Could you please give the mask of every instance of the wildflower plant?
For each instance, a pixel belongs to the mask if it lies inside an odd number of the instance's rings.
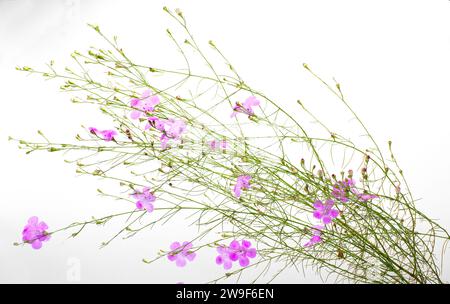
[[[361,283],[442,283],[436,245],[445,246],[450,237],[444,228],[419,210],[402,171],[394,155],[391,141],[385,146],[380,146],[348,103],[339,84],[325,81],[304,63],[304,69],[324,86],[358,123],[367,140],[361,143],[353,141],[344,134],[335,133],[299,100],[297,113],[285,111],[283,105],[247,83],[238,73],[214,42],[209,42],[210,51],[206,52],[194,38],[181,11],[163,8],[179,28],[176,34],[167,29],[168,36],[185,62],[183,69],[149,66],[133,61],[119,44],[117,37],[110,39],[95,25],[90,25],[107,43],[108,49],[92,48],[85,53],[76,51],[71,55],[74,65],[59,72],[52,63],[46,71],[21,66],[18,70],[41,75],[45,78],[63,80],[61,90],[74,94],[73,103],[93,105],[109,118],[110,124],[105,131],[95,126],[81,131],[74,142],[54,143],[42,135],[43,141],[17,140],[19,147],[29,153],[42,150],[52,152],[73,152],[77,173],[109,179],[117,183],[117,193],[99,193],[131,203],[129,212],[108,215],[103,218],[73,223],[65,227],[48,231],[47,225],[33,216],[23,232],[23,241],[37,249],[54,234],[75,229],[74,237],[88,225],[104,224],[113,218],[123,217],[127,224],[111,241],[119,237],[131,237],[146,229],[173,219],[180,214],[189,215],[199,232],[183,243],[173,242],[165,252],[143,262],[151,263],[164,257],[180,267],[195,267],[195,258],[207,251],[217,251],[217,257],[212,263],[224,268],[225,272],[216,282],[249,270],[255,273],[255,282],[276,262],[284,265],[283,269],[309,267],[318,271],[325,279]],[[315,121],[314,129],[310,129],[305,121]],[[220,60],[220,64],[213,63],[213,57]]]

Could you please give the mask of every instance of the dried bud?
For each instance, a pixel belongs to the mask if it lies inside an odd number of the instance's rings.
[[[348,176],[350,179],[353,178],[354,173],[352,169],[351,169],[349,170],[348,171]]]
[[[173,11],[175,11],[175,13],[181,17],[183,17],[183,13],[182,13],[181,9],[177,8]]]
[[[395,188],[396,194],[400,194],[401,190],[400,184],[396,184],[398,185],[395,185]]]
[[[324,175],[324,173],[322,169],[319,169],[317,172],[318,175],[321,179]]]

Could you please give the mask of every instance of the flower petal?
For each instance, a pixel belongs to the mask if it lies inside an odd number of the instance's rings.
[[[135,110],[130,113],[130,118],[133,119],[137,119],[141,116],[142,112],[137,110]]]
[[[322,201],[318,200],[314,202],[313,207],[318,210],[322,210],[324,207]]]
[[[324,215],[326,216],[323,216],[322,220],[325,225],[331,223],[332,219],[329,215]]]
[[[134,98],[132,100],[131,98],[130,105],[133,107],[138,107],[140,103],[140,99]]]
[[[229,259],[232,261],[237,261],[239,258],[239,254],[235,252],[230,252],[229,255]]]
[[[238,250],[240,249],[240,245],[238,241],[236,240],[234,240],[230,242],[229,248],[234,250]]]
[[[239,258],[239,262],[240,266],[245,267],[247,267],[248,266],[250,262],[248,258],[245,256],[240,256]]]
[[[251,249],[247,250],[246,256],[250,258],[255,258],[257,254],[256,248],[249,248]]]
[[[175,250],[179,248],[181,246],[179,242],[174,242],[170,245],[170,249],[173,250]]]
[[[197,254],[193,252],[188,254],[184,257],[186,257],[188,261],[193,261],[195,259],[196,255]]]
[[[184,241],[182,245],[183,247],[183,251],[186,251],[192,248],[193,247],[192,243],[185,241],[185,243]]]
[[[32,225],[36,225],[38,222],[38,217],[36,216],[32,216],[34,217],[30,217],[28,220],[28,224]]]
[[[246,248],[250,248],[251,246],[251,242],[247,240],[242,240],[242,247]]]
[[[36,249],[40,249],[42,246],[42,242],[38,239],[36,240],[34,240],[31,245],[32,245],[32,248],[38,250]]]
[[[331,209],[329,214],[331,214],[329,215],[333,218],[335,218],[339,216],[339,211],[336,209]]]
[[[175,254],[176,255],[169,253],[167,256],[170,262],[171,261],[175,261],[177,259],[177,255]]]
[[[186,261],[185,257],[184,257],[181,255],[177,255],[176,264],[179,267],[184,267],[186,265]]]
[[[145,206],[145,208],[149,214],[150,213],[153,212],[154,208],[154,205],[150,203],[146,203]]]
[[[232,262],[229,260],[225,260],[223,264],[224,269],[227,270],[231,268],[232,266]]]

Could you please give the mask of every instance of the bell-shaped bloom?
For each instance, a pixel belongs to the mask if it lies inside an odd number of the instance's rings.
[[[360,200],[366,202],[373,199],[378,198],[378,196],[374,194],[364,193],[355,193]]]
[[[147,90],[142,93],[142,94],[140,98],[133,98],[130,102],[131,108],[132,106],[135,110],[131,111],[130,117],[133,119],[137,119],[143,115],[148,112],[153,112],[155,107],[160,101],[158,96],[153,94],[152,90]]]
[[[235,117],[238,113],[242,113],[248,115],[249,117],[255,115],[254,112],[253,107],[259,106],[260,105],[260,101],[254,96],[249,96],[242,104],[238,102],[237,101],[234,107],[233,106],[233,111],[231,115],[231,117]]]
[[[136,205],[137,209],[142,210],[144,209],[148,211],[147,212],[151,213],[154,209],[153,202],[155,202],[156,198],[152,192],[151,192],[149,187],[144,187],[141,191],[137,191],[131,195],[133,198],[137,200]]]
[[[24,228],[22,232],[22,240],[27,243],[31,244],[33,249],[40,249],[42,246],[42,242],[50,240],[50,236],[47,232],[48,227],[46,223],[42,221],[40,223],[38,217],[34,216],[29,218],[27,225]]]
[[[98,130],[97,128],[91,127],[89,129],[90,133],[102,138],[102,139],[106,141],[110,141],[114,140],[118,133],[114,130]]]
[[[186,265],[187,261],[192,261],[196,258],[196,253],[191,251],[192,247],[193,247],[192,243],[184,241],[182,245],[178,242],[173,242],[170,247],[171,251],[169,252],[167,256],[170,261],[174,261],[176,262],[176,266],[180,267],[184,267]]]
[[[310,240],[305,244],[302,246],[307,247],[311,247],[321,242],[322,240],[321,235],[324,228],[324,226],[316,225],[311,230],[312,236]]]
[[[240,198],[242,191],[242,189],[249,189],[250,187],[250,181],[252,178],[251,176],[247,175],[242,175],[238,177],[235,185],[233,190],[234,194],[235,197]]]

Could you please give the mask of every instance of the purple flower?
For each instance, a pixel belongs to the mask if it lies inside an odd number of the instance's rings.
[[[332,219],[336,218],[339,214],[339,212],[337,209],[333,208],[334,204],[334,201],[330,199],[327,199],[324,204],[322,201],[318,200],[313,205],[316,210],[313,212],[313,216],[317,219],[322,220],[322,221],[325,225],[331,223]]]
[[[251,176],[247,175],[243,175],[239,176],[233,190],[235,197],[240,198],[242,189],[249,189],[250,187],[250,181],[252,178]]]
[[[256,97],[252,96],[251,96],[246,99],[244,103],[242,103],[236,102],[235,106],[233,108],[233,112],[230,117],[235,117],[238,113],[242,113],[248,115],[249,117],[254,115],[254,111],[252,107],[261,105],[260,104],[260,102]]]
[[[148,123],[145,127],[145,130],[152,128],[154,128],[162,132],[164,131],[164,120],[162,120],[155,116],[153,116],[148,118]]]
[[[307,243],[302,246],[306,247],[311,247],[322,241],[321,236],[322,231],[324,228],[324,226],[316,225],[311,230],[312,234],[313,234],[311,238]]]
[[[148,120],[149,122],[145,128],[146,129],[153,128],[158,130],[162,133],[160,139],[162,149],[166,149],[168,147],[168,143],[170,139],[177,140],[181,139],[181,135],[186,131],[186,125],[184,121],[171,118],[166,120],[160,119],[157,117],[149,117]]]
[[[251,247],[251,242],[246,240],[242,240],[240,244],[238,240],[233,240],[228,247],[223,245],[217,246],[217,251],[220,255],[216,257],[216,264],[223,265],[224,269],[228,270],[232,267],[232,263],[238,260],[241,267],[247,267],[250,263],[250,258],[255,258],[257,254],[256,249]]]
[[[179,139],[181,138],[181,134],[185,132],[186,130],[186,125],[184,121],[171,118],[164,122],[164,132],[167,137],[173,139]]]
[[[228,142],[225,140],[210,140],[212,141],[208,141],[208,145],[211,150],[217,150],[221,149],[224,150],[228,148]]]
[[[350,178],[338,182],[333,186],[332,195],[334,198],[342,202],[348,202],[349,200],[349,194],[352,193],[360,200],[366,202],[375,198],[378,198],[378,196],[374,194],[365,193],[361,193],[355,188],[355,184],[356,184],[354,180]]]
[[[355,181],[352,179],[345,179],[345,180],[337,182],[333,187],[332,194],[336,199],[342,202],[348,202],[349,198],[348,197],[349,192],[353,189],[355,185]]]
[[[133,110],[129,116],[133,119],[138,119],[143,113],[148,112],[153,112],[155,107],[160,101],[158,96],[153,94],[152,90],[147,90],[142,93],[141,98],[133,98],[130,102],[131,107],[132,107],[138,110]]]
[[[183,267],[187,264],[186,260],[191,261],[193,261],[196,256],[196,253],[189,250],[192,248],[192,243],[184,241],[182,245],[178,242],[173,242],[170,247],[171,251],[172,252],[169,252],[167,256],[170,261],[175,261],[177,266],[179,267]]]
[[[365,202],[366,202],[373,199],[378,198],[378,196],[373,194],[365,193],[355,193],[359,199]],[[355,191],[357,191],[356,189]]]
[[[90,126],[89,130],[91,133],[97,136],[101,137],[106,141],[111,141],[115,139],[114,137],[118,134],[115,130],[98,130],[97,128],[91,127]]]
[[[132,197],[136,199],[137,200],[136,205],[136,206],[139,210],[143,210],[145,208],[150,214],[154,209],[153,203],[156,199],[156,198],[152,192],[150,192],[150,188],[146,187],[144,187],[140,192],[138,191],[132,194]]]
[[[39,222],[38,217],[34,216],[29,218],[27,225],[24,228],[22,232],[22,238],[25,243],[30,243],[33,249],[40,249],[42,246],[42,242],[50,240],[50,236],[46,231],[48,228],[47,224],[43,221]]]

